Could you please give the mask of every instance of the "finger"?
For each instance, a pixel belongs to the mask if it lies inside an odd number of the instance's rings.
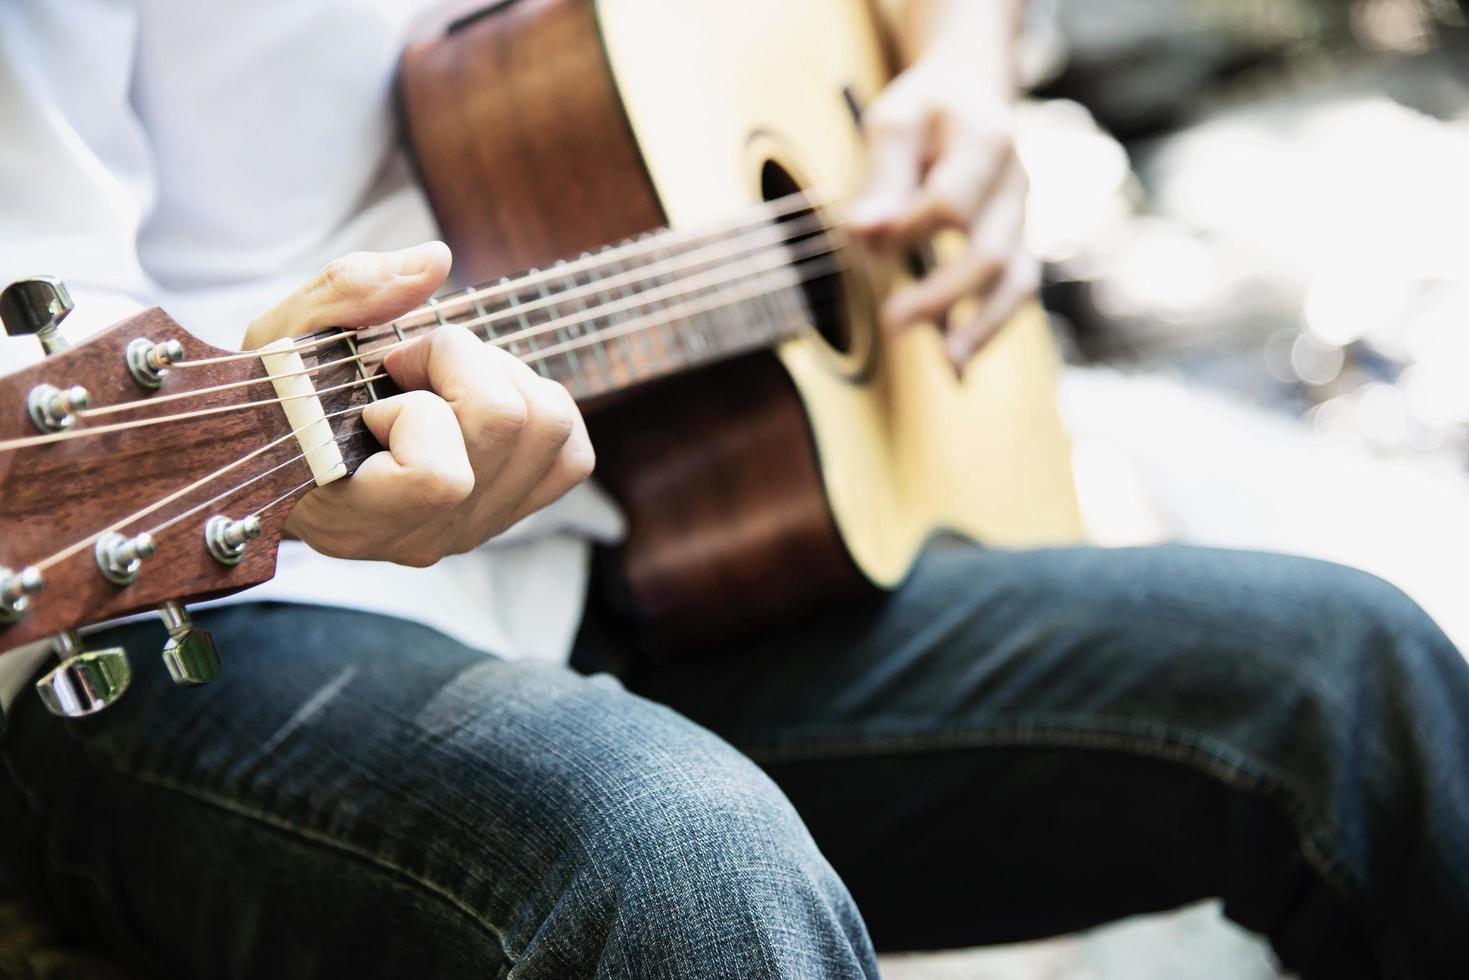
[[[328,264],[315,278],[249,324],[244,343],[246,349],[255,349],[282,337],[298,336],[330,327],[352,327],[382,323],[408,312],[428,299],[445,281],[452,260],[447,245],[436,241],[389,253],[358,252],[346,255]]]
[[[929,272],[925,277],[894,292],[883,305],[881,318],[884,329],[896,332],[918,323],[938,321],[958,301],[972,294],[985,292],[1004,273],[1004,264],[999,258],[984,251],[970,249]]]
[[[522,364],[508,353],[481,341],[461,325],[448,325],[388,354],[383,365],[396,384],[406,390],[431,390],[447,402],[453,412],[478,481],[487,487],[510,457],[527,423],[527,405],[518,385],[506,373],[511,369],[525,370]]]
[[[1015,165],[1007,173],[1001,186],[980,213],[970,232],[966,254],[941,266],[922,279],[894,293],[883,307],[883,322],[888,329],[899,330],[914,323],[938,320],[958,301],[972,297],[983,303],[998,285],[1014,263],[1030,261],[1024,250],[1024,229],[1027,182],[1023,170]]]
[[[892,231],[910,210],[920,185],[927,141],[927,128],[923,120],[915,115],[899,117],[893,109],[890,114],[879,114],[879,108],[875,107],[866,124],[870,166],[867,184],[850,210],[849,223],[851,230],[881,249],[893,244]]]
[[[559,452],[553,465],[540,481],[527,495],[521,506],[512,514],[510,523],[514,523],[551,504],[591,476],[595,468],[596,457],[585,422],[580,412],[577,412],[574,430],[566,443]]]
[[[350,479],[323,489],[341,488],[341,505],[359,512],[363,519],[413,518],[421,523],[463,504],[475,489],[475,476],[453,411],[444,400],[428,392],[407,392],[369,404],[362,414],[366,426],[387,449],[367,459]]]
[[[1010,171],[1019,164],[1009,148],[976,138],[964,142],[939,158],[928,172],[911,208],[889,230],[894,239],[904,245],[919,244],[944,228],[967,228],[995,197],[1000,187],[1009,187]]]
[[[985,299],[977,312],[961,324],[950,326],[945,340],[948,357],[956,366],[961,367],[1005,326],[1024,303],[1034,296],[1040,281],[1038,265],[1034,261],[1023,260],[1013,264]]]
[[[559,456],[583,423],[573,399],[563,386],[540,375],[506,353],[506,375],[516,386],[526,405],[525,424],[519,441],[491,485],[491,492],[499,500],[509,504],[504,513],[516,513],[526,510],[531,493],[543,482],[556,464]]]

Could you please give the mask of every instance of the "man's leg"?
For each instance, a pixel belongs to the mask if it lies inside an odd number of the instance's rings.
[[[496,661],[412,624],[344,611],[264,604],[198,615],[221,643],[227,670],[214,684],[190,691],[172,687],[152,655],[164,638],[152,624],[115,629],[95,642],[129,646],[138,676],[124,700],[96,718],[70,723],[49,717],[30,696],[17,705],[0,749],[0,847],[76,936],[96,938],[152,973],[196,977],[503,976],[534,978],[850,977],[875,974],[870,944],[850,898],[775,785],[731,747],[668,710],[629,694],[608,678],[584,679],[564,669]]]
[[[1030,938],[1217,895],[1236,920],[1268,935],[1289,965],[1311,977],[1469,975],[1469,667],[1433,623],[1403,594],[1367,574],[1291,558],[1184,548],[1010,553],[941,546],[928,553],[911,582],[893,596],[745,651],[632,672],[628,684],[719,732],[765,767],[787,793],[857,900],[880,949],[949,946]],[[599,632],[591,628],[578,660],[595,659]]]

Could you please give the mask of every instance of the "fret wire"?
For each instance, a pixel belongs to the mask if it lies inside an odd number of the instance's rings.
[[[701,355],[707,359],[712,359],[732,349],[731,342],[737,339],[739,324],[742,318],[739,314],[741,304],[737,302],[725,307],[718,307],[702,318],[707,325],[707,329],[694,331],[692,335]]]
[[[723,287],[722,283],[704,286],[677,298],[643,299],[636,310],[625,305],[627,299],[637,300],[643,292],[625,284],[636,278],[622,274],[618,289],[621,298],[610,305],[623,304],[623,309],[599,318],[595,304],[590,310],[580,296],[588,293],[596,304],[606,304],[608,291],[580,289],[574,273],[562,282],[563,291],[568,282],[578,289],[574,302],[577,315],[570,315],[557,305],[557,294],[543,285],[538,286],[541,301],[532,303],[515,293],[512,301],[548,311],[548,316],[558,324],[550,329],[561,339],[551,342],[556,349],[546,358],[521,357],[519,340],[526,339],[532,355],[544,348],[542,343],[533,341],[538,332],[526,311],[509,308],[527,337],[514,336],[502,345],[512,354],[535,364],[544,377],[556,367],[549,357],[564,355],[583,346],[591,348],[607,377],[610,386],[615,386],[612,339],[616,338],[626,358],[630,379],[659,370],[658,361],[663,361],[663,367],[704,362],[724,352],[754,346],[760,336],[774,338],[780,333],[779,316],[756,320],[742,312],[752,306],[748,299],[758,299],[761,307],[769,310],[768,301],[761,297],[744,298],[723,304],[667,319],[655,319],[648,330],[639,331],[654,361],[647,368],[639,362],[631,332],[607,330],[613,335],[590,344],[566,346],[574,329],[578,337],[586,337],[588,323],[600,333],[603,327],[614,327],[636,312],[640,317],[665,311],[672,305],[683,306],[689,299],[711,295]],[[789,315],[787,308],[796,297],[791,294],[791,284],[801,280],[798,260],[785,247],[783,264],[754,270],[755,280],[777,280],[769,289],[784,301],[779,312]],[[377,342],[388,328],[402,341],[408,334],[399,320],[374,328],[364,328],[356,332],[363,347]],[[585,388],[587,368],[584,357],[574,358],[576,381]],[[649,290],[664,292],[680,283],[659,275]],[[443,322],[443,312],[432,302],[425,308]],[[605,267],[624,273],[619,263],[605,262]],[[796,314],[793,319],[803,323],[809,317]],[[660,345],[653,342],[652,334],[660,334]],[[590,277],[587,285],[594,285],[600,280]],[[769,328],[759,331],[753,329],[757,324]],[[665,250],[655,261],[664,261]],[[537,272],[537,281],[547,278]],[[568,368],[574,359],[566,357]]]
[[[652,331],[640,332],[639,338],[632,339],[626,334],[620,334],[617,338],[625,358],[625,368],[629,383],[640,376],[643,372],[639,367],[638,357],[634,348],[640,339],[647,352],[649,373],[657,366],[658,360],[656,352],[648,335]],[[625,299],[633,296],[634,292],[629,283],[624,281],[617,287],[619,299]],[[617,312],[604,318],[609,326],[616,326],[626,317],[627,313]],[[618,258],[613,265],[618,275],[627,270],[622,258]]]
[[[577,350],[568,348],[562,360],[568,365],[571,374],[576,380],[579,385],[584,384],[585,377],[581,368]],[[541,299],[545,300],[551,298],[551,292],[547,289],[546,281],[542,280],[537,285],[537,290]],[[562,319],[564,315],[558,310],[556,303],[551,303],[546,309],[551,319]],[[563,325],[557,328],[555,332],[557,338],[564,343],[571,339],[567,334],[568,327]],[[557,262],[556,267],[565,267],[565,260]],[[562,286],[566,285],[563,279]]]
[[[507,290],[502,296],[505,305],[501,308],[501,312],[507,312],[513,310],[516,304],[512,293]],[[522,340],[516,339],[508,342],[505,349],[514,355],[519,356]],[[512,281],[509,277],[502,277],[499,284],[502,288],[506,286]]]
[[[507,299],[508,306],[504,308],[512,312],[521,331],[528,331],[533,325],[520,307],[523,302],[520,297],[520,287],[515,287],[510,289]],[[517,343],[524,347],[529,347],[532,354],[541,349],[541,344],[533,334],[509,341],[512,349]],[[537,359],[535,365],[535,370],[544,378],[549,378],[545,360]],[[520,278],[529,279],[541,275],[541,269],[529,269],[524,276],[517,276],[517,282]],[[507,284],[511,279],[500,279]]]
[[[478,331],[483,337],[486,342],[492,342],[495,335],[489,322],[487,313],[480,298],[478,287],[471,285],[464,291],[466,296],[471,302],[477,323]]]
[[[511,303],[511,308],[514,312],[517,323],[523,331],[530,331],[534,325],[530,323],[527,314],[521,309],[523,302],[519,289],[515,289],[510,293]],[[533,334],[523,338],[532,353],[536,353],[541,348],[537,337]],[[535,369],[544,377],[550,377],[549,368],[544,359],[537,359],[534,365]],[[527,273],[525,278],[534,278],[540,276],[541,270],[533,268]]]
[[[665,343],[669,343],[667,338],[672,337],[670,346],[672,355],[671,359],[674,364],[685,365],[689,363],[686,350],[678,342],[680,332],[665,320],[654,332],[665,338]],[[651,250],[654,262],[662,262],[666,257],[662,248],[655,244]],[[664,273],[660,272],[655,275],[654,281],[657,286],[662,287],[668,285]],[[668,304],[666,298],[658,301],[654,309],[656,313],[666,309]]]
[[[343,338],[354,360],[357,373],[363,382],[370,400],[374,402],[378,401],[378,396],[365,365],[361,357],[355,338],[349,335]]]
[[[610,386],[612,378],[608,353],[604,344],[592,343],[589,348],[593,358],[604,380],[604,387]],[[583,317],[583,322],[576,324],[580,337],[586,337],[585,317],[588,313],[584,296],[579,295],[573,300],[576,311]],[[594,266],[587,271],[587,281],[585,285],[593,285],[601,280]],[[582,259],[590,258],[590,253],[583,253]],[[576,282],[576,273],[572,272],[572,281]],[[600,295],[600,290],[591,295]]]

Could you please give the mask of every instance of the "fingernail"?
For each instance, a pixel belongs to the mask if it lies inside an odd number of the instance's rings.
[[[388,267],[396,275],[402,277],[415,277],[426,271],[441,246],[438,242],[428,242],[415,246],[395,251],[388,256]]]

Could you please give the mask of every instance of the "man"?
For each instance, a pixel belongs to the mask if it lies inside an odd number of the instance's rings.
[[[228,644],[229,669],[211,686],[182,692],[143,668],[126,698],[94,720],[62,724],[22,691],[39,660],[22,653],[0,659],[10,730],[0,742],[0,843],[8,864],[71,932],[148,973],[192,976],[875,977],[874,947],[923,948],[1029,938],[1219,894],[1233,918],[1268,935],[1288,965],[1309,977],[1449,976],[1469,960],[1469,668],[1438,629],[1398,591],[1359,572],[1295,559],[1183,549],[1017,553],[935,549],[901,591],[878,604],[768,637],[718,662],[627,672],[625,683],[583,674],[623,654],[594,619],[575,636],[586,585],[586,540],[617,535],[617,513],[583,481],[593,462],[583,423],[565,393],[453,327],[395,354],[386,367],[409,393],[374,406],[367,421],[387,448],[349,480],[314,492],[294,511],[278,579],[243,602],[198,616]],[[256,311],[245,345],[324,326],[381,322],[417,305],[439,288],[450,266],[425,207],[393,147],[388,88],[398,49],[426,15],[388,0],[258,4],[15,0],[0,9],[0,114],[8,144],[0,163],[0,279],[39,269],[67,277],[94,326],[154,300],[221,345]],[[854,216],[875,248],[896,248],[952,223],[971,230],[972,253],[890,300],[883,316],[893,330],[976,296],[980,312],[948,335],[956,361],[975,350],[1035,281],[1018,257],[1022,178],[1007,148],[1015,0],[908,0],[895,26],[911,65],[869,112],[874,184]],[[96,642],[145,649],[163,638],[155,625],[112,628]],[[302,289],[286,286],[340,254]]]

